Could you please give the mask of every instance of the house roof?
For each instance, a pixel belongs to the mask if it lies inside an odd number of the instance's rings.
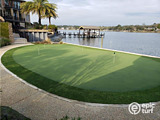
[[[100,27],[94,26],[80,26],[79,29],[87,29],[96,30],[100,30]]]

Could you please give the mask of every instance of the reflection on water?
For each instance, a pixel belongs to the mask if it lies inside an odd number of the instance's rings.
[[[68,37],[64,38],[63,39],[64,42],[75,43],[80,45],[93,46],[99,47],[99,43],[101,39],[102,38],[73,38],[75,37],[71,38],[66,38]]]
[[[103,40],[103,48],[118,50],[130,52],[144,54],[155,56],[159,56],[160,58],[160,34],[158,33],[136,33],[112,32],[105,32],[105,36]],[[84,45],[88,46],[101,47],[101,38],[85,38],[69,37],[63,38],[64,43],[65,42],[77,44]],[[74,33],[73,32],[77,33],[79,31],[65,31],[66,33],[70,32]]]

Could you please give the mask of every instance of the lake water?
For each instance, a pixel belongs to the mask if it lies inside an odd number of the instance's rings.
[[[138,33],[120,32],[101,32],[106,34],[105,35],[103,39],[103,48],[118,50],[123,51],[131,52],[133,53],[137,53],[149,55],[156,56],[160,57],[160,33]],[[91,39],[83,38],[74,38],[73,35],[70,39],[69,37],[63,38],[64,43],[65,42],[71,43],[88,46],[101,47],[101,38],[89,38]],[[74,31],[66,30],[68,31],[64,30],[66,31],[60,31],[63,32],[69,33],[69,32],[73,33],[73,32],[77,33],[79,31]]]

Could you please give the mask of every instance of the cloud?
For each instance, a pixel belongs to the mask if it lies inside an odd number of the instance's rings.
[[[138,12],[140,13],[136,12],[132,12],[134,13],[126,13],[126,16],[151,16],[149,17],[153,16],[151,17],[158,16],[156,17],[160,16],[160,13],[147,13],[143,12],[145,13]]]
[[[57,4],[58,8],[57,13],[58,11],[59,18],[55,20],[52,20],[52,23],[62,25],[66,24],[67,25],[112,25],[123,24],[121,25],[130,24],[141,24],[143,23],[148,24],[152,24],[160,21],[160,14],[159,16],[160,10],[160,0],[81,0],[77,1],[73,0],[49,0],[49,2],[53,2]],[[35,15],[32,19],[32,21],[38,20],[38,19]],[[48,23],[48,19],[44,20],[43,19],[43,23]]]

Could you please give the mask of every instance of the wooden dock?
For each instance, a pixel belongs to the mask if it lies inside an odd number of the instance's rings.
[[[101,28],[96,26],[80,26],[79,28],[79,32],[75,33],[76,32],[71,33],[71,32],[66,33],[66,32],[61,33],[61,35],[64,37],[68,37],[66,36],[71,37],[86,38],[100,38],[105,36],[105,34],[100,32],[101,30]],[[81,32],[82,29],[83,32]]]
[[[100,38],[105,36],[105,34],[103,33],[98,34],[94,33],[93,34],[81,33],[77,32],[79,33],[72,32],[74,33],[68,32],[70,33],[62,32],[64,33],[59,33],[64,37],[72,37],[85,38]]]

